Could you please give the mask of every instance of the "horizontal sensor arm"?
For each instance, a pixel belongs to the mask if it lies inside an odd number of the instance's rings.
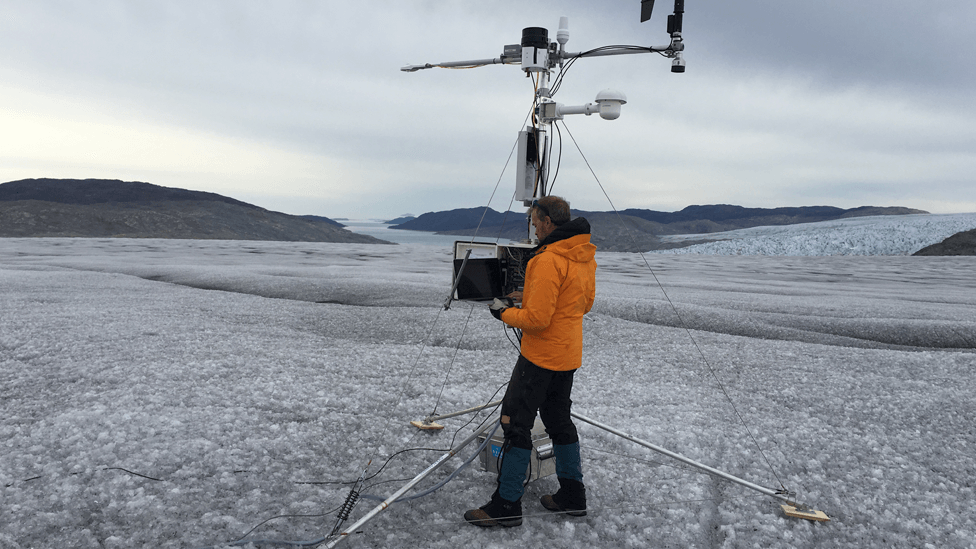
[[[446,62],[434,64],[410,65],[402,67],[400,71],[407,72],[415,72],[419,70],[433,68],[472,68],[489,65],[498,64],[519,64],[521,58],[514,58],[503,56],[498,58],[477,60],[461,61]]]
[[[561,104],[557,104],[556,111],[556,117],[560,119],[565,115],[578,114],[584,114],[588,116],[599,111],[599,105],[593,103],[589,103],[585,105],[575,106],[568,106]]]
[[[679,51],[684,49],[681,42],[676,41],[666,46],[659,46],[637,47],[632,46],[615,48],[610,47],[588,52],[578,52],[574,53],[568,52],[558,53],[559,57],[566,59],[581,57],[594,57],[619,55],[670,52]]]
[[[555,54],[562,59],[567,59],[583,57],[592,57],[663,52],[672,55],[676,52],[683,50],[683,44],[679,41],[675,41],[666,46],[637,47],[633,46],[600,48],[592,51],[571,53],[562,51]],[[408,65],[401,68],[402,72],[414,72],[425,69],[436,68],[472,68],[490,65],[501,64],[517,65],[521,64],[520,50],[513,50],[512,55],[508,55],[508,47],[506,47],[506,54],[496,58],[487,59],[443,62],[434,64]]]

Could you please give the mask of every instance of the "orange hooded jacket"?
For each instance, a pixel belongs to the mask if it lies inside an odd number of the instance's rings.
[[[589,224],[584,218],[577,218],[558,228],[578,233],[545,245],[528,261],[521,307],[510,307],[501,312],[501,318],[507,324],[522,330],[521,355],[541,368],[558,371],[567,371],[579,368],[582,362],[582,318],[593,306],[595,295],[596,246],[590,243]]]

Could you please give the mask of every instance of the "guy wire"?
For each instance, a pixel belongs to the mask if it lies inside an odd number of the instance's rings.
[[[473,234],[470,242],[473,243],[483,223],[488,210],[493,199],[510,162],[518,146],[518,140],[517,138],[498,178],[477,226]],[[448,381],[451,372],[456,361],[457,356],[465,331],[474,309],[473,305],[469,310],[469,314],[466,320],[456,347],[454,356],[450,365],[439,393],[436,399],[432,410],[429,415],[435,415],[441,397]],[[523,127],[535,111],[535,103],[533,103],[533,107],[527,114],[522,124]],[[496,243],[501,237],[500,233],[496,239]],[[508,211],[512,207],[510,202],[509,206]],[[514,201],[514,195],[513,193],[512,202]],[[428,333],[428,340],[431,334]],[[533,83],[537,88],[537,83]]]
[[[421,349],[409,373],[404,380],[403,388],[398,392],[397,399],[393,405],[388,416],[391,422],[395,416],[394,412],[398,407],[404,395],[406,385],[413,376],[418,366],[435,327],[443,310],[439,308],[438,312],[431,324],[430,328],[422,344]],[[509,156],[501,172],[489,199],[489,205],[497,191],[505,172],[518,145],[518,140],[516,139]],[[489,206],[486,206],[478,225],[475,230],[470,242],[473,243],[483,222]],[[523,125],[531,114],[531,110],[523,121]],[[375,455],[376,449],[369,456],[369,460]],[[437,404],[435,401],[435,411]]]
[[[628,231],[638,253],[664,296],[680,325],[684,329],[711,375],[716,382],[731,406],[735,415],[743,426],[771,472],[784,490],[785,486],[754,435],[751,429],[737,409],[733,400],[710,363],[671,299],[642,251],[632,231]],[[589,162],[586,158],[568,127],[563,121],[563,126],[573,142],[614,212],[623,225],[627,227],[623,222],[619,213]]]
[[[518,138],[514,144],[499,176],[480,219],[470,241],[472,244],[477,237],[491,203],[500,185],[512,157],[517,149],[518,143]],[[454,358],[451,363],[442,386],[430,415],[435,415],[437,407],[440,399],[448,381],[450,373],[456,359],[458,350],[461,343],[461,339],[459,339],[455,352]],[[472,306],[465,324],[465,329],[475,307]],[[530,110],[522,124],[523,126],[533,111]],[[496,238],[496,243],[501,237],[500,233]],[[512,207],[510,201],[508,210]],[[461,338],[463,339],[464,330],[463,329]],[[429,340],[430,332],[427,337]],[[512,199],[514,202],[514,193]],[[502,225],[504,226],[504,219]]]
[[[432,411],[430,415],[435,415],[439,404],[440,399],[447,384],[452,370],[456,362],[458,353],[466,331],[474,310],[474,306],[473,305],[469,307],[469,312],[462,328],[462,330],[457,342],[452,359],[437,397]]]
[[[478,233],[493,199],[498,189],[513,155],[517,149],[519,140],[517,137],[515,142],[499,176],[494,187],[477,226],[472,236],[471,242],[473,243]],[[527,114],[519,128],[523,127],[532,115],[534,111],[534,106]],[[514,200],[514,193],[513,195],[513,202]],[[510,210],[511,202],[509,208]]]
[[[549,194],[552,194],[552,190],[558,176],[561,165],[562,147],[562,139],[561,132],[558,125],[554,123],[553,127],[554,127],[559,138],[559,147],[555,172],[552,176],[549,182],[548,187]],[[551,166],[551,159],[553,143],[550,143],[550,161],[549,165]],[[550,141],[554,141],[551,138]]]
[[[500,226],[497,234],[495,237],[495,244],[498,244],[502,237],[504,233],[506,228],[507,218],[510,211],[515,200],[516,193],[513,193],[509,203],[503,216],[502,222]]]

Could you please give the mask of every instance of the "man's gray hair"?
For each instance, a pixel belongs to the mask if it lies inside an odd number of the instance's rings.
[[[562,198],[557,196],[546,196],[534,202],[531,210],[536,212],[538,217],[548,216],[555,225],[559,226],[569,221],[571,217],[569,203]]]

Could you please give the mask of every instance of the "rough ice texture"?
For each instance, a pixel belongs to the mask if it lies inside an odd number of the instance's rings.
[[[806,224],[760,227],[711,234],[668,236],[661,237],[662,242],[713,240],[702,244],[653,252],[669,254],[744,255],[830,256],[837,255],[911,255],[925,247],[940,242],[954,234],[976,228],[976,213],[957,214],[888,216],[880,217],[862,217]]]
[[[429,449],[393,454],[410,448],[445,449],[471,432],[466,418],[446,419],[444,432],[418,432],[408,421],[489,401],[507,380],[517,352],[483,305],[442,308],[451,270],[449,251],[427,246],[98,239],[0,239],[0,547],[220,547],[277,515],[326,515],[275,519],[259,526],[249,539],[315,540],[328,533],[350,486],[372,457],[366,493],[386,496],[442,454]],[[677,463],[589,425],[580,425],[590,510],[584,519],[547,514],[537,499],[557,486],[551,477],[528,485],[521,528],[486,531],[462,523],[462,510],[485,503],[495,480],[472,466],[441,490],[416,501],[394,505],[342,544],[347,547],[841,547],[974,547],[976,368],[976,257],[793,257],[647,256],[655,277],[637,254],[600,253],[597,304],[585,322],[585,354],[574,392],[575,410],[659,445],[772,489],[783,484],[833,520],[822,524],[784,517],[776,500]],[[462,460],[455,458],[420,487],[442,479]],[[374,505],[363,500],[351,515],[354,521]]]

